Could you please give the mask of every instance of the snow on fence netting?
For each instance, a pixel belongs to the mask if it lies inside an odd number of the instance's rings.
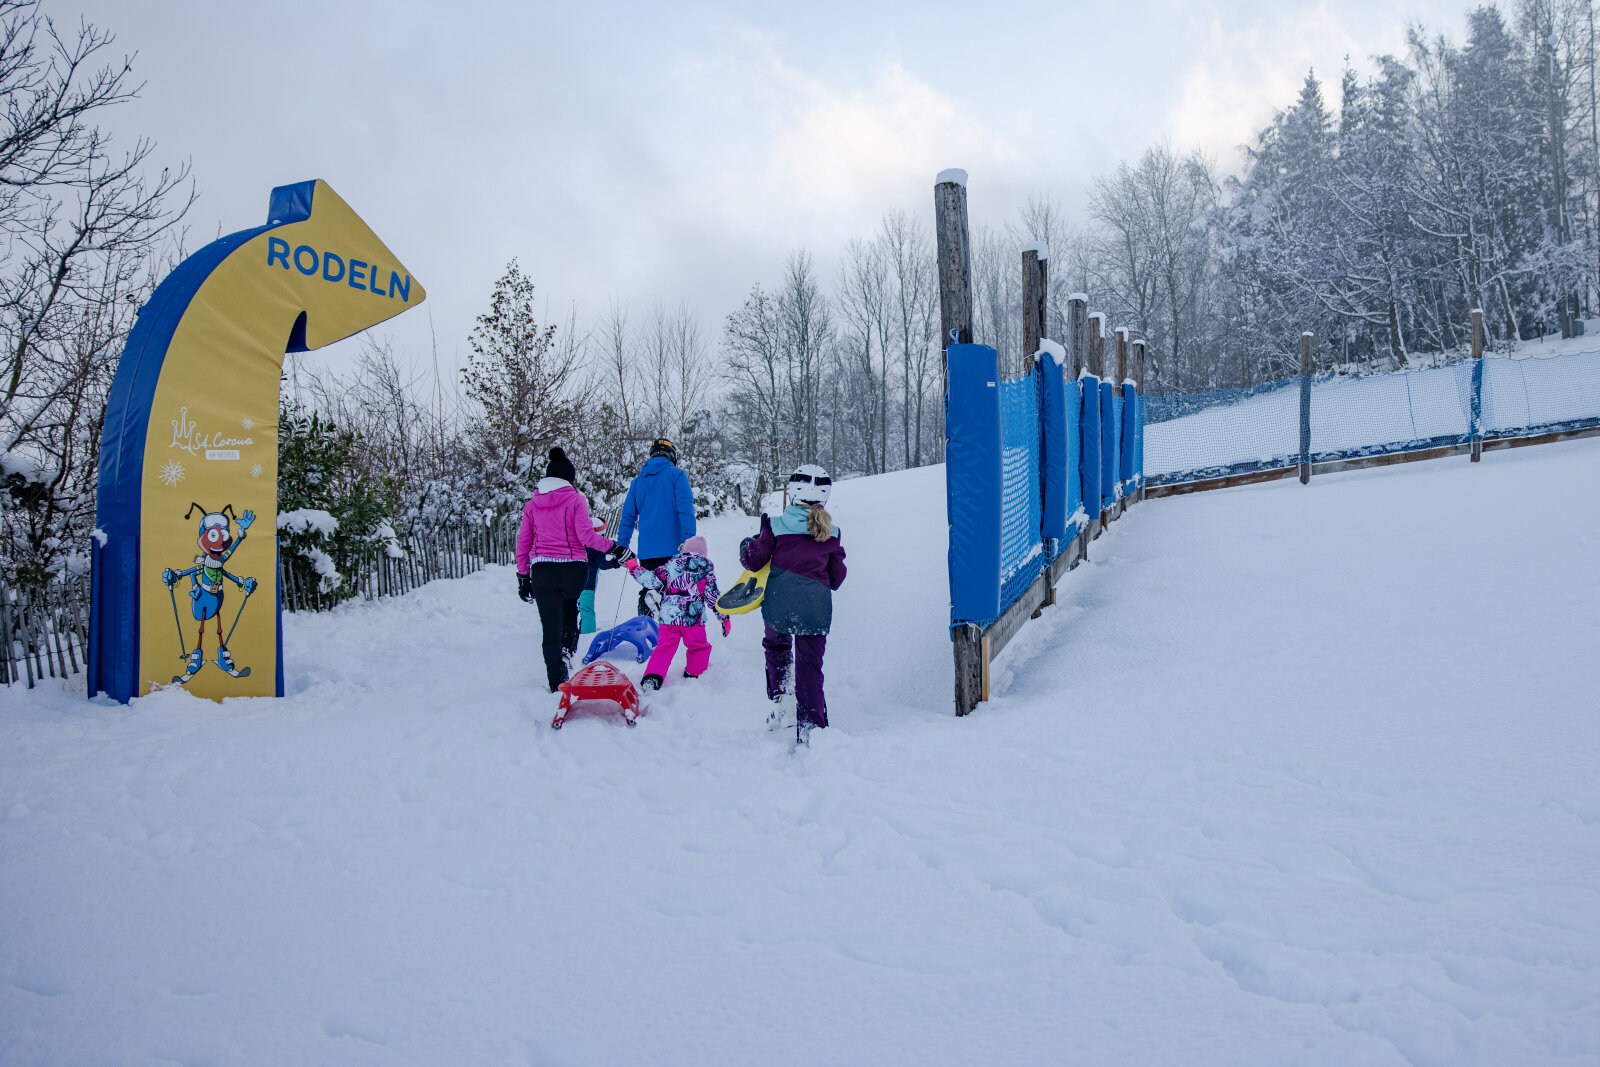
[[[1491,357],[1422,370],[1375,375],[1295,377],[1242,389],[1144,398],[1146,471],[1150,485],[1171,484],[1317,462],[1466,444],[1475,439],[1527,436],[1600,426],[1600,355],[1599,351],[1529,358]],[[1309,448],[1301,452],[1301,399],[1309,385]]]

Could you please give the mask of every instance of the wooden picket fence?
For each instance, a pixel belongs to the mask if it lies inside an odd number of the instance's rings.
[[[279,552],[279,584],[284,608],[294,612],[327,610],[352,598],[368,600],[403,595],[435,579],[464,577],[489,564],[512,564],[520,515],[514,515],[489,524],[416,531],[406,538],[404,553],[392,556],[385,544],[373,543],[333,561],[344,581],[338,590],[324,590],[308,560],[289,552]]]
[[[0,584],[0,634],[4,635],[4,648],[0,650],[0,684],[8,685],[25,682],[29,689],[47,677],[63,679],[86,668],[90,594],[90,578],[86,575],[52,580],[42,590],[31,591]]]
[[[346,600],[403,595],[434,579],[464,577],[489,564],[513,563],[519,515],[493,524],[416,532],[407,538],[407,552],[392,557],[382,545],[370,545],[349,559],[335,561],[348,586],[344,594],[319,591],[306,562],[285,552],[280,558],[279,578],[284,608],[293,611],[324,611]],[[30,689],[45,678],[64,678],[86,670],[91,582],[88,575],[53,579],[43,590],[28,590],[0,583],[0,685],[24,684]]]

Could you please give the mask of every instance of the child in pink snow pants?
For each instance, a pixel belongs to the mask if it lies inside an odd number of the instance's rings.
[[[693,536],[684,542],[678,554],[653,570],[640,566],[637,560],[629,560],[626,565],[637,582],[646,588],[662,593],[662,601],[656,615],[659,626],[658,644],[647,664],[641,688],[659,689],[681,642],[686,648],[686,677],[698,677],[709,665],[710,645],[706,636],[704,616],[707,609],[719,619],[725,637],[731,632],[731,619],[717,610],[715,604],[720,595],[712,563],[706,556],[707,546],[703,537]]]

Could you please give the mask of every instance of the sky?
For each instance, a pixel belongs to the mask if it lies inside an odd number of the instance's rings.
[[[348,201],[428,290],[427,303],[380,328],[408,358],[458,366],[496,279],[515,256],[548,305],[550,318],[592,318],[621,301],[639,318],[653,302],[693,307],[710,337],[753,285],[778,282],[788,253],[806,248],[829,276],[849,239],[869,236],[887,210],[907,210],[931,222],[933,176],[948,166],[968,169],[972,225],[1004,225],[1031,193],[1052,197],[1079,218],[1092,180],[1162,138],[1236,168],[1251,134],[1291,101],[1312,67],[1334,95],[1346,59],[1365,73],[1372,55],[1403,51],[1408,20],[1459,36],[1466,0],[1325,0],[1314,2],[943,3],[684,4],[285,0],[270,5],[163,0],[45,0],[58,21],[84,16],[115,33],[145,89],[106,122],[121,144],[152,137],[161,165],[190,164],[201,197],[188,216],[188,248],[263,222],[272,186],[322,177]],[[356,349],[347,341],[316,356],[339,369]]]

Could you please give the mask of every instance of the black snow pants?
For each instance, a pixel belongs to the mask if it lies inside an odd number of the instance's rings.
[[[578,598],[583,591],[588,571],[587,560],[566,562],[534,562],[529,570],[542,630],[542,651],[551,692],[567,678],[566,657],[576,653],[579,639]]]

